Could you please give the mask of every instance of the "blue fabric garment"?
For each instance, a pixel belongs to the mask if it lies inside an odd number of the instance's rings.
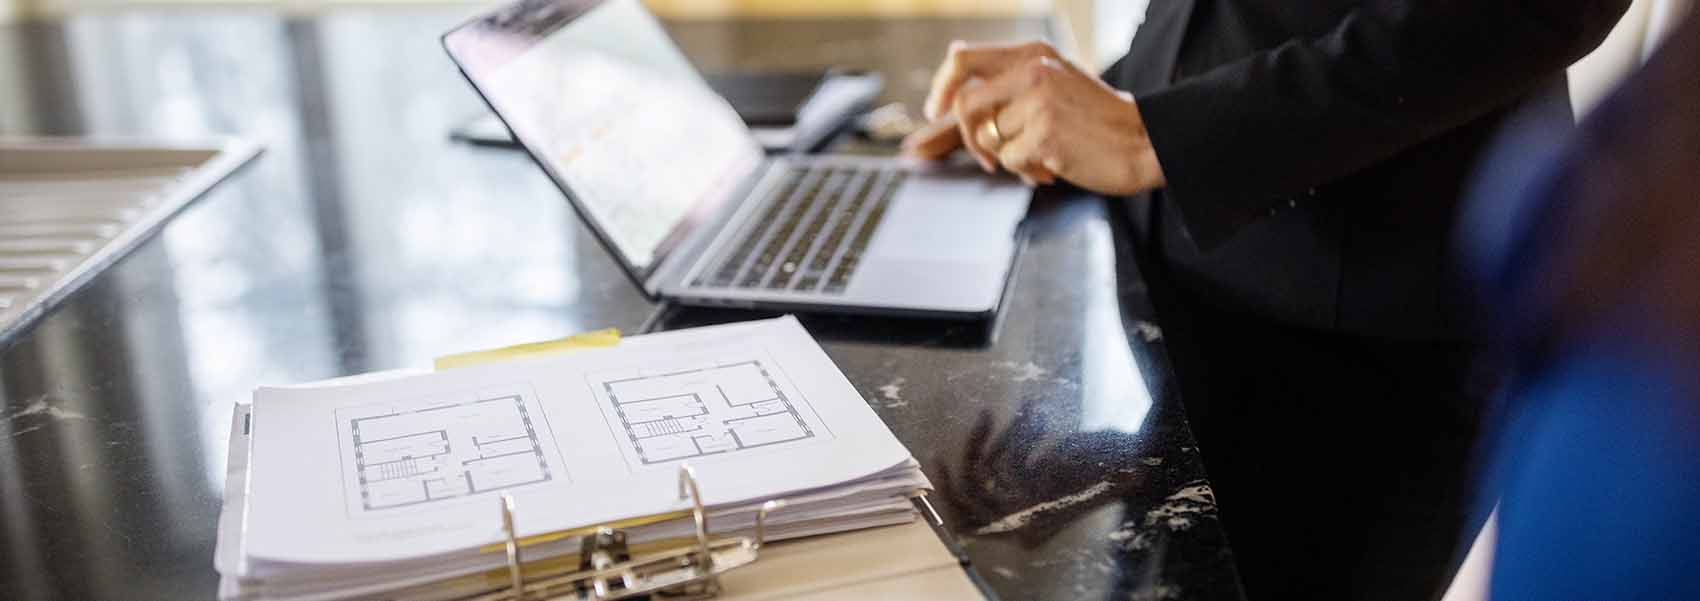
[[[1568,354],[1517,394],[1520,410],[1507,431],[1500,462],[1503,487],[1499,539],[1491,591],[1494,600],[1700,600],[1700,393],[1691,382],[1700,358],[1661,356],[1651,348],[1628,350],[1599,345]]]

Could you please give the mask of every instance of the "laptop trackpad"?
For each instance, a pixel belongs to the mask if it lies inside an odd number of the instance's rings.
[[[1004,263],[1014,243],[1014,231],[1025,212],[1030,191],[1018,184],[977,174],[966,176],[932,176],[913,178],[901,190],[879,227],[868,251],[870,258],[975,263]]]
[[[870,244],[862,275],[851,282],[850,295],[861,302],[960,312],[986,312],[995,308],[1016,242],[1014,232],[1024,216],[1030,193],[1027,188],[978,175],[948,179],[931,177],[913,178],[898,194]]]

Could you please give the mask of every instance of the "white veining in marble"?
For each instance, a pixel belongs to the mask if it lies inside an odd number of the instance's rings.
[[[1129,522],[1121,528],[1107,534],[1106,538],[1125,549],[1132,550],[1144,550],[1149,548],[1150,544],[1148,533],[1141,531]]]
[[[1079,492],[1052,500],[1040,503],[1011,514],[980,528],[975,531],[975,535],[985,535],[1005,533],[1019,529],[1030,523],[1033,518],[1044,513],[1060,510],[1089,501],[1112,489],[1114,485],[1108,481],[1098,483]]]
[[[1110,533],[1105,537],[1125,551],[1143,551],[1150,550],[1153,546],[1153,542],[1159,533],[1154,529],[1143,528],[1134,522],[1130,521],[1123,524],[1121,528]]]
[[[37,425],[24,428],[11,432],[10,437],[15,438],[34,431],[42,429],[44,425]]]
[[[1215,502],[1213,491],[1208,483],[1202,483],[1183,488],[1166,498],[1172,501],[1187,501],[1214,506]]]
[[[1050,374],[1049,370],[1042,367],[1031,361],[1023,363],[1018,363],[1011,361],[998,361],[995,365],[1011,372],[1011,382],[1019,382],[1036,381]]]
[[[1185,487],[1166,498],[1164,504],[1147,512],[1144,519],[1144,526],[1162,526],[1174,531],[1188,530],[1195,524],[1195,518],[1214,510],[1216,506],[1213,492],[1208,484],[1201,483]]]
[[[18,410],[7,416],[7,420],[14,420],[20,417],[42,415],[58,420],[85,420],[89,418],[84,414],[57,406],[50,402],[50,397],[44,395],[34,399],[22,409]]]
[[[1160,341],[1163,337],[1163,333],[1161,327],[1154,323],[1146,321],[1136,321],[1134,324],[1135,329],[1142,340],[1148,343]]]
[[[1216,507],[1213,491],[1206,482],[1186,486],[1165,498],[1164,504],[1146,512],[1141,522],[1129,521],[1123,523],[1120,528],[1107,534],[1106,538],[1124,550],[1139,551],[1151,549],[1156,531],[1183,531],[1191,529],[1199,518],[1212,515]]]
[[[1165,601],[1182,598],[1180,588],[1176,586],[1163,584],[1159,584],[1141,588],[1141,589],[1134,591],[1130,597],[1131,601]]]
[[[886,408],[897,408],[906,407],[908,404],[907,400],[902,397],[903,387],[907,381],[905,377],[897,377],[886,384],[876,387],[883,399]]]

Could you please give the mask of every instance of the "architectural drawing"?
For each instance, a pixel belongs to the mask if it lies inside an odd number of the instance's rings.
[[[345,437],[345,468],[353,471],[348,501],[352,511],[367,512],[430,503],[549,481],[553,476],[539,430],[521,395],[516,394],[406,409],[384,406],[338,410],[338,418]]]
[[[767,363],[755,358],[745,360],[680,367],[654,373],[610,374],[592,381],[605,397],[606,410],[616,437],[625,439],[633,456],[635,466],[648,466],[753,449],[799,443],[830,434],[824,431],[808,403],[781,385]]]

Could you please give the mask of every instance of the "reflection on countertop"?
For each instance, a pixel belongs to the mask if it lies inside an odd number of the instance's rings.
[[[120,12],[0,28],[0,134],[144,135],[188,139],[235,132],[263,140],[269,151],[247,171],[223,185],[0,352],[0,599],[190,599],[216,595],[211,559],[231,406],[262,386],[428,363],[431,357],[613,326],[632,331],[748,319],[753,313],[654,306],[633,287],[533,164],[514,152],[451,144],[446,132],[482,108],[439,49],[436,36],[465,13],[396,9],[291,17],[263,12]],[[981,324],[811,315],[803,321],[940,488],[934,502],[985,584],[1003,599],[1240,599],[1237,578],[1199,457],[1169,380],[1162,338],[1130,254],[1124,222],[1102,199],[1048,192],[1036,202],[1011,294],[995,322]],[[1050,31],[1043,18],[683,22],[669,28],[703,70],[839,65],[879,70],[887,76],[886,99],[917,103],[948,40],[1032,38]]]
[[[1196,445],[1168,383],[1167,361],[1120,218],[1099,199],[1046,190],[1036,199],[1027,229],[1033,234],[1018,264],[1010,298],[996,320],[988,324],[837,316],[804,316],[803,322],[875,409],[921,461],[937,489],[934,502],[981,577],[1004,599],[1238,599],[1241,595],[1231,556]],[[679,307],[662,312],[659,323],[668,329],[747,319],[750,313]]]

